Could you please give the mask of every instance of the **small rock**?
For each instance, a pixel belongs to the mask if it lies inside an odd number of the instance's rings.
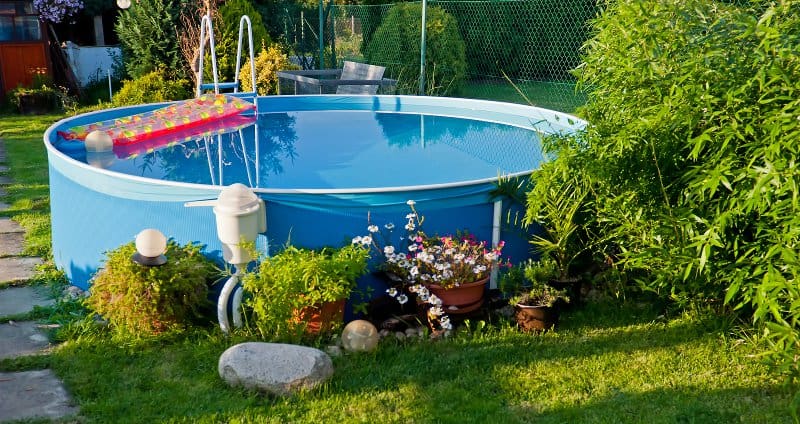
[[[397,340],[401,341],[405,340],[406,336],[407,335],[403,332],[399,332],[399,331],[395,333],[395,336]]]
[[[405,330],[405,335],[408,337],[414,337],[418,335],[418,331],[417,328],[413,328],[413,327]]]
[[[312,389],[329,378],[334,373],[331,358],[325,352],[309,347],[285,344],[249,342],[232,346],[220,356],[218,370],[221,377],[232,387],[240,386],[245,388],[283,396],[290,395],[298,391]]]
[[[337,357],[342,355],[342,348],[336,345],[330,345],[332,346],[328,346],[325,350],[326,353],[332,357]]]
[[[88,295],[88,292],[83,290],[76,286],[70,286],[65,288],[63,292],[63,297],[69,300],[73,300],[89,296]]]
[[[419,327],[418,330],[418,336],[422,338],[424,338],[425,337],[427,332],[425,327]]]
[[[504,317],[509,318],[513,316],[514,314],[514,307],[510,305],[507,305],[503,307],[498,309],[498,314]]]
[[[383,329],[379,331],[379,336],[382,338],[389,336],[391,334],[389,330],[385,329]]]

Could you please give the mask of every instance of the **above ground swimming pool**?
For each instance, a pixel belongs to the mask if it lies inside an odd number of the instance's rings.
[[[529,249],[523,234],[504,221],[520,206],[489,195],[500,176],[525,176],[537,168],[543,160],[540,141],[543,134],[574,132],[585,124],[571,115],[527,106],[476,100],[406,96],[322,96],[259,96],[252,124],[180,142],[163,140],[103,153],[88,153],[77,143],[63,140],[56,132],[80,125],[152,110],[164,105],[144,105],[100,111],[63,120],[50,127],[44,136],[49,158],[53,251],[56,266],[65,271],[71,282],[85,289],[102,261],[104,252],[131,241],[141,229],[156,228],[180,243],[194,242],[205,245],[209,257],[222,258],[211,208],[186,208],[185,202],[217,198],[222,186],[242,182],[267,202],[267,232],[261,235],[258,245],[265,253],[288,242],[303,247],[337,246],[366,231],[367,223],[403,223],[410,199],[425,217],[426,232],[444,234],[467,230],[484,240],[501,239],[507,242],[505,252],[512,260],[525,259]]]

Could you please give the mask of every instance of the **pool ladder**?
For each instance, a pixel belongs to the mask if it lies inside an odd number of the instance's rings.
[[[219,82],[213,26],[210,15],[206,14],[201,18],[199,64],[197,82],[196,96],[199,97],[203,91],[213,89],[215,94],[219,94],[221,90],[234,90],[231,92],[243,96],[257,96],[256,87],[256,82],[255,63],[253,49],[252,25],[249,17],[245,14],[240,18],[238,36],[236,67],[235,68],[235,77],[233,82]],[[247,29],[251,75],[251,86],[254,90],[250,92],[239,92],[240,86],[240,65],[242,57],[242,52],[243,32],[246,25]],[[206,31],[208,34],[208,42],[211,56],[213,79],[213,83],[203,83],[206,40]]]

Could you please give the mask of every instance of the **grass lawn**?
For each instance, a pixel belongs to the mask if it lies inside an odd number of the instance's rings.
[[[516,87],[505,81],[499,80],[495,82],[486,82],[468,81],[460,93],[459,97],[482,99],[527,104],[568,113],[574,113],[575,109],[586,102],[586,93],[576,92],[574,83],[545,82],[535,81],[515,83]],[[525,98],[520,93],[524,93]]]
[[[385,340],[374,353],[335,357],[336,374],[322,388],[287,399],[260,396],[228,388],[217,375],[217,358],[229,345],[249,339],[242,336],[227,339],[213,326],[193,330],[190,334],[135,344],[118,341],[85,323],[61,334],[68,340],[47,356],[0,360],[0,371],[52,368],[63,380],[81,408],[82,422],[325,423],[329,422],[446,423],[452,422],[541,423],[589,422],[606,423],[779,423],[792,421],[788,406],[796,387],[786,384],[755,357],[756,348],[742,340],[735,326],[718,318],[705,318],[669,312],[656,302],[601,300],[565,313],[558,331],[541,335],[520,334],[502,319],[487,326],[475,321],[450,339],[438,342]],[[22,221],[34,233],[28,249],[48,254],[49,217],[46,160],[40,134],[58,116],[26,117],[0,117],[0,137],[4,138],[15,184],[8,188],[12,209],[6,214]],[[74,303],[60,303],[48,311],[35,313],[63,323],[80,318],[80,309]]]

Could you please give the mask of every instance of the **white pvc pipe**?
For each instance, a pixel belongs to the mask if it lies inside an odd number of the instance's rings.
[[[503,205],[502,199],[501,199],[494,202],[492,230],[492,246],[496,246],[500,241],[502,209]],[[492,289],[497,288],[498,270],[498,266],[496,265],[492,267],[490,278],[490,288]]]
[[[230,322],[228,318],[228,301],[239,280],[238,267],[237,272],[226,281],[220,293],[217,305],[217,316],[220,327],[223,333],[228,334],[230,333]],[[235,309],[238,310],[238,305],[235,305]],[[241,323],[241,317],[239,317],[240,325]],[[241,295],[239,299],[241,302]]]

